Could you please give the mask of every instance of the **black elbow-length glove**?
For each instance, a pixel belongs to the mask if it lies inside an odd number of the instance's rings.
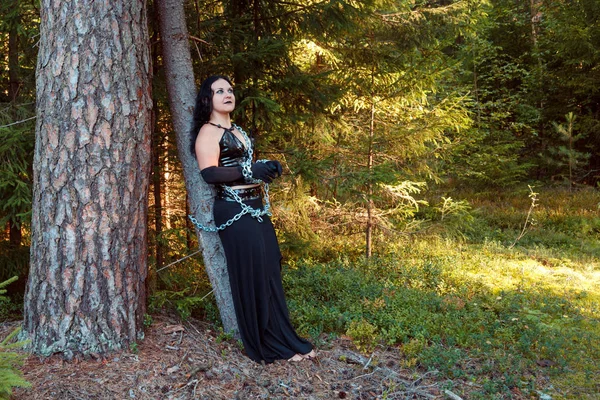
[[[201,174],[205,182],[209,184],[214,184],[229,183],[237,181],[243,179],[242,170],[240,166],[232,167],[223,167],[211,166],[201,170]]]
[[[244,178],[241,166],[231,167],[223,167],[211,166],[201,170],[201,174],[205,182],[209,184],[216,184],[229,183],[241,180]],[[251,169],[253,178],[262,180],[266,183],[271,183],[273,179],[281,175],[281,165],[276,161],[270,161],[265,163],[261,162],[252,164]]]

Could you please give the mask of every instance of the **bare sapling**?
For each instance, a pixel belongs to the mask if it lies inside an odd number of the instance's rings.
[[[538,193],[534,192],[532,186],[528,185],[530,192],[529,196],[528,196],[531,200],[530,206],[524,223],[520,233],[511,246],[509,246],[509,249],[512,249],[516,244],[526,233],[529,228],[534,225],[536,221],[533,217],[533,212],[537,204],[537,199]]]

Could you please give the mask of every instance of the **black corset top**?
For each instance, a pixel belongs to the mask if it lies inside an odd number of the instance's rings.
[[[247,156],[247,151],[244,145],[235,135],[231,130],[224,129],[224,132],[219,142],[220,151],[219,158],[219,167],[231,167],[240,166]],[[242,185],[247,183],[243,178],[237,181],[229,183],[228,186]]]

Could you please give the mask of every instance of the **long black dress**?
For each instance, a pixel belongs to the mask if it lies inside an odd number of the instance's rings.
[[[288,310],[282,286],[281,269],[281,254],[273,226],[267,214],[262,216],[262,222],[247,213],[230,226],[219,232],[226,258],[234,306],[241,338],[248,357],[255,361],[269,363],[279,359],[289,359],[297,353],[304,354],[309,353],[313,347],[311,343],[297,335],[289,320]],[[219,226],[240,212],[241,205],[233,201],[216,198],[214,205],[214,214],[215,224]],[[228,167],[232,165],[232,147],[238,147],[238,151],[244,149],[239,142],[236,146],[233,133],[225,131],[220,143],[221,150],[220,161],[227,160]],[[245,203],[255,209],[264,207],[262,199],[246,200]]]

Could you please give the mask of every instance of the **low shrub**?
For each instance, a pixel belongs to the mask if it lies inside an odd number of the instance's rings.
[[[503,382],[522,381],[521,375],[529,368],[534,368],[539,360],[550,360],[554,370],[564,374],[577,363],[583,372],[588,370],[600,353],[600,329],[597,306],[591,313],[582,311],[587,307],[594,307],[589,298],[598,299],[599,292],[580,292],[576,280],[567,284],[573,291],[556,290],[553,280],[539,281],[538,272],[523,270],[532,259],[501,245],[474,247],[431,239],[415,242],[383,257],[353,262],[342,258],[326,263],[303,259],[284,270],[284,283],[294,324],[305,334],[316,336],[326,332],[349,336],[360,350],[368,352],[378,345],[397,347],[406,357],[404,365],[436,369],[449,377],[467,375],[484,378],[502,376]],[[487,393],[509,390],[511,384],[489,386]]]
[[[0,399],[10,399],[13,387],[30,387],[31,385],[23,378],[22,374],[18,368],[22,364],[25,357],[24,355],[9,351],[9,350],[23,346],[25,342],[10,343],[20,331],[20,328],[14,330],[5,338],[0,343]],[[0,284],[0,307],[6,303],[7,299],[4,295],[7,291],[3,288],[17,279],[16,276],[1,283]]]

